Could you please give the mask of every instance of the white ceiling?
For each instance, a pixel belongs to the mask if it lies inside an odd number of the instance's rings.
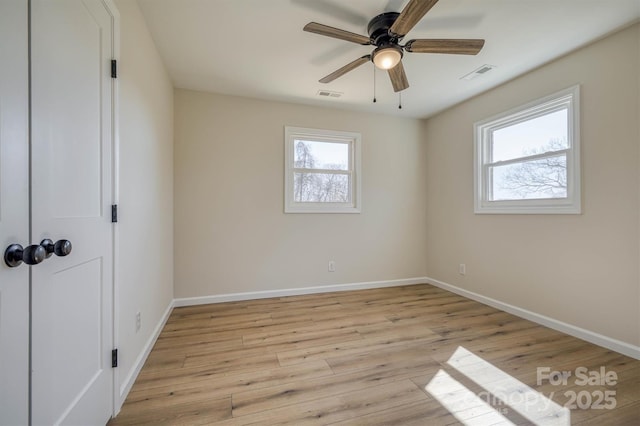
[[[398,110],[398,99],[385,72],[377,71],[377,103],[373,103],[373,63],[366,64],[328,84],[318,83],[319,79],[359,57],[371,52],[373,48],[302,31],[304,24],[313,21],[365,35],[369,19],[385,11],[401,11],[407,0],[138,0],[148,26],[175,86],[181,88],[241,96],[413,117],[427,117],[539,66],[640,19],[640,0],[440,0],[404,39],[425,38],[483,38],[487,42],[478,56],[406,53],[403,60],[410,87],[402,93],[402,109]],[[496,65],[495,69],[481,77],[468,81],[459,78],[484,64]],[[342,96],[336,99],[317,96],[319,89],[341,92]]]

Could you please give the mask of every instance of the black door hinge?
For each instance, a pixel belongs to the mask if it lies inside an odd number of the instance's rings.
[[[111,206],[111,222],[113,223],[117,223],[118,221],[118,206],[114,204],[114,205]]]
[[[112,352],[112,368],[114,368],[118,367],[118,349],[113,349]]]
[[[113,78],[117,78],[117,62],[114,58],[112,61],[111,59],[111,77]]]

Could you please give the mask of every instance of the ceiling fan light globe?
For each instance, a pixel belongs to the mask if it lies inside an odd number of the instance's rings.
[[[400,50],[396,48],[392,47],[385,47],[383,48],[379,48],[374,51],[373,57],[373,61],[376,67],[383,70],[393,69],[400,61],[402,58],[402,54]]]

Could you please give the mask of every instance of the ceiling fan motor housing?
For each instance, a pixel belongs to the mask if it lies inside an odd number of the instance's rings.
[[[398,43],[402,37],[392,37],[389,33],[389,29],[400,14],[396,12],[387,12],[376,16],[369,22],[367,30],[373,44],[379,46]]]

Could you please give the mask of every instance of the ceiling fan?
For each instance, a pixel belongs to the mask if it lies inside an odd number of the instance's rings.
[[[410,0],[401,13],[393,12],[386,12],[376,16],[368,24],[369,37],[314,22],[310,22],[304,27],[304,31],[314,33],[363,45],[372,45],[377,46],[371,54],[360,57],[319,80],[322,83],[328,83],[353,70],[363,64],[371,60],[377,68],[387,70],[395,92],[399,92],[409,87],[407,77],[401,60],[404,52],[417,53],[435,53],[477,55],[484,45],[484,39],[418,39],[410,40],[403,45],[399,43],[403,38],[424,16],[439,0]]]

